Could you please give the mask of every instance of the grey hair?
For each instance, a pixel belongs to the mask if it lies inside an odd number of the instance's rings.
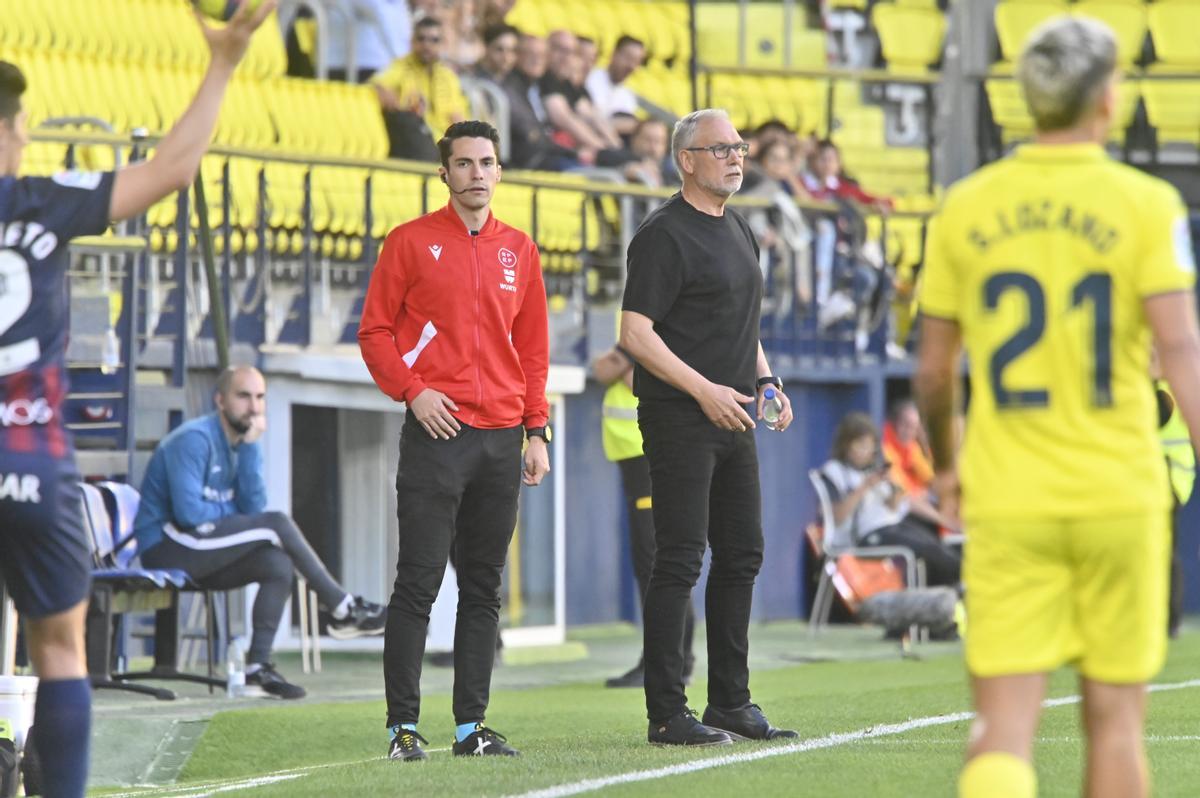
[[[1102,22],[1089,18],[1060,16],[1043,23],[1030,36],[1019,59],[1017,74],[1029,110],[1039,131],[1052,131],[1068,128],[1078,123],[1097,101],[1116,68],[1117,52],[1115,37],[1110,28]]]
[[[682,167],[679,156],[680,152],[692,145],[695,139],[696,130],[704,120],[714,118],[729,119],[729,115],[725,110],[717,108],[709,108],[691,112],[677,121],[674,126],[671,143],[672,156],[678,170],[683,173]]]

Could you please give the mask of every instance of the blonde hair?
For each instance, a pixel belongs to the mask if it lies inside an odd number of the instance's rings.
[[[1032,33],[1019,58],[1017,73],[1028,109],[1039,131],[1053,131],[1073,127],[1094,107],[1115,70],[1117,52],[1115,38],[1110,28],[1103,23],[1086,17],[1059,16],[1045,22]]]

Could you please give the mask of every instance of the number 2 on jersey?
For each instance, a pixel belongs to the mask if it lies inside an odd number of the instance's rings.
[[[989,362],[989,376],[996,407],[1000,409],[1033,408],[1046,407],[1049,403],[1049,390],[1045,388],[1010,390],[1005,386],[1003,374],[1006,367],[1038,343],[1045,332],[1046,318],[1046,302],[1044,288],[1029,274],[1013,271],[993,274],[983,286],[985,307],[990,311],[996,310],[1003,295],[1015,291],[1024,296],[1028,310],[1026,323],[996,349]],[[1071,290],[1071,307],[1076,310],[1087,304],[1091,306],[1092,322],[1092,358],[1093,368],[1092,405],[1099,408],[1111,407],[1113,403],[1111,384],[1112,374],[1112,281],[1109,273],[1088,273]]]
[[[20,254],[11,250],[0,250],[0,342],[14,324],[24,316],[32,302],[32,285],[28,264]],[[13,373],[33,363],[39,355],[36,337],[10,345],[0,345],[0,376]]]

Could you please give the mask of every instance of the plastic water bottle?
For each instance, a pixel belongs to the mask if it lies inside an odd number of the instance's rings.
[[[245,655],[246,651],[243,639],[238,637],[231,640],[228,647],[226,664],[227,676],[227,695],[231,698],[236,698],[245,695],[246,689]]]
[[[763,418],[770,429],[775,429],[780,417],[783,407],[782,400],[778,397],[775,388],[768,388],[764,391]]]
[[[106,332],[102,349],[100,370],[102,374],[109,375],[115,374],[120,366],[120,341],[114,329],[110,327]]]

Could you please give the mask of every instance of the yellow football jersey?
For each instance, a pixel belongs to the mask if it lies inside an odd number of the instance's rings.
[[[965,518],[1073,518],[1167,508],[1167,473],[1156,437],[1156,407],[1148,371],[1150,337],[1142,302],[1147,296],[1191,289],[1195,272],[1185,207],[1170,184],[1109,159],[1098,145],[1027,145],[957,184],[929,226],[920,306],[927,315],[959,322],[968,358],[971,390],[961,469]]]

